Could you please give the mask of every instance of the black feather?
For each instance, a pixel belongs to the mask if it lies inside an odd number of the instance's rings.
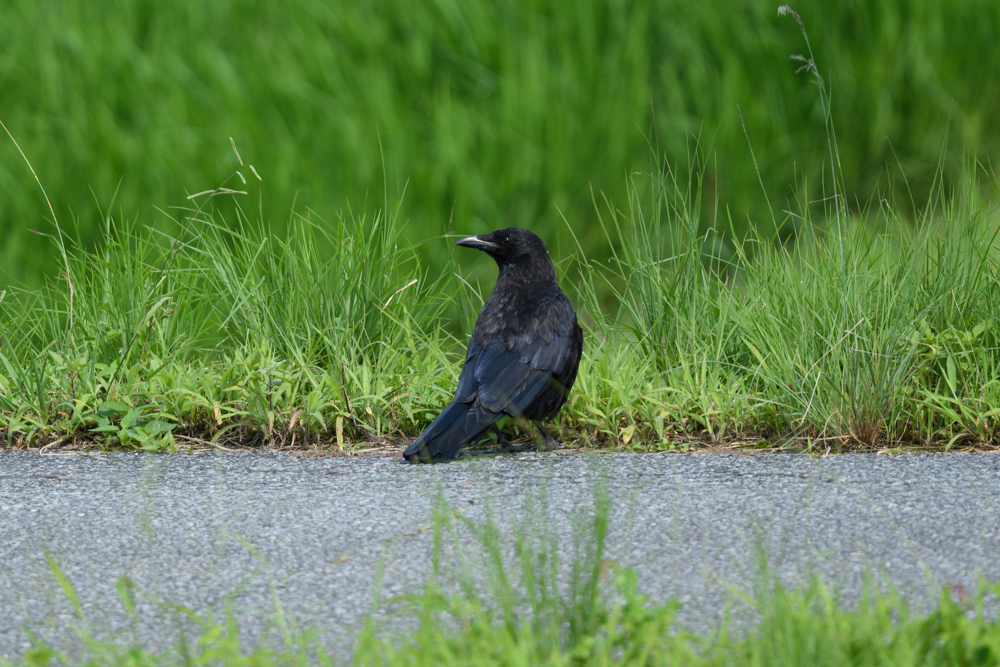
[[[576,377],[582,352],[582,332],[571,304],[556,284],[555,270],[541,239],[525,229],[508,228],[485,235],[462,239],[458,244],[483,250],[496,259],[499,269],[497,282],[476,323],[453,400],[404,452],[405,459],[414,462],[452,459],[462,445],[477,441],[504,414],[540,421],[552,418],[563,405]]]

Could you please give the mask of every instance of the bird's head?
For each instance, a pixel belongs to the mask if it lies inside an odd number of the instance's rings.
[[[505,228],[486,234],[466,237],[459,240],[456,245],[482,250],[491,256],[502,270],[507,267],[518,267],[527,268],[532,265],[551,267],[551,261],[548,256],[544,242],[535,234],[527,230],[519,228]]]

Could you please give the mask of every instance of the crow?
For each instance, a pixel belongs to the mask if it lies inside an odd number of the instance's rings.
[[[541,239],[532,232],[518,228],[506,228],[487,234],[462,238],[456,245],[482,250],[496,261],[499,271],[497,281],[476,322],[453,400],[411,444],[402,455],[410,462],[427,462],[453,459],[461,445],[478,441],[491,428],[507,450],[513,448],[494,423],[504,415],[527,418],[535,423],[549,448],[557,444],[539,422],[554,417],[562,406],[576,378],[582,353],[583,333],[570,302],[557,285],[554,266]]]

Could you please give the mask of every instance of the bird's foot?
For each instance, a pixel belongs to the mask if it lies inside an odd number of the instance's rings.
[[[508,443],[500,449],[505,453],[520,453],[533,452],[537,451],[537,447],[533,444],[529,443],[519,444]]]
[[[491,430],[495,435],[497,439],[497,442],[500,446],[500,451],[506,453],[515,451],[515,447],[505,435],[494,425],[491,426]]]
[[[538,451],[553,451],[559,449],[565,449],[565,446],[555,438],[540,424],[536,423],[537,429],[542,438],[543,442],[539,444]]]
[[[491,427],[493,432],[496,436],[502,453],[520,453],[536,451],[535,445],[529,443],[523,444],[513,444],[495,425]]]

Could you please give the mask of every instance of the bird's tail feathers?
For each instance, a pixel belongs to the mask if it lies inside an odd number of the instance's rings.
[[[469,403],[451,402],[438,416],[410,445],[402,455],[410,462],[422,462],[448,460],[454,458],[459,448],[463,445],[479,438],[501,415],[485,409],[476,400]]]

